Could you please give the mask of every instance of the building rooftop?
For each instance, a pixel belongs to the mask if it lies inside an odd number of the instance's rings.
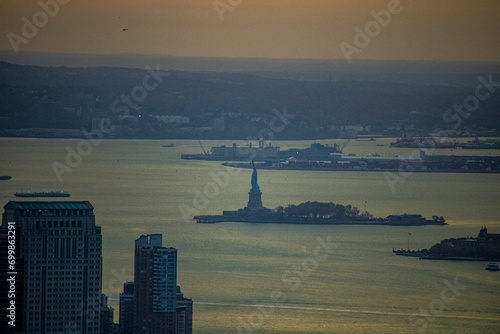
[[[31,210],[92,210],[95,208],[87,201],[10,201],[4,206],[4,209]]]

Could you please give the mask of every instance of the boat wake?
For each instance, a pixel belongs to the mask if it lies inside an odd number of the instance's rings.
[[[415,310],[410,313],[386,311],[368,310],[361,310],[342,308],[336,308],[324,306],[287,305],[273,304],[275,309],[301,310],[306,311],[318,311],[336,313],[349,313],[377,315],[396,316],[406,317],[415,316],[416,310]],[[500,318],[496,317],[486,317],[467,315],[451,315],[442,314],[440,315],[433,315],[433,317],[438,318],[463,319],[470,320],[480,320],[500,322]],[[196,302],[197,305],[203,305],[224,306],[244,308],[257,308],[270,307],[270,305],[262,304],[251,304],[229,303],[199,302]]]

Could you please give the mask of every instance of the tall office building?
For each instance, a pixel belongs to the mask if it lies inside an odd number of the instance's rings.
[[[134,321],[136,334],[175,334],[176,294],[176,280],[177,250],[174,248],[168,248],[162,247],[162,234],[154,234],[147,236],[143,235],[135,241],[135,263],[134,272],[135,294],[135,316]]]
[[[88,202],[25,202],[11,201],[5,205],[2,220],[2,227],[14,226],[17,244],[16,253],[16,264],[14,269],[17,287],[24,295],[16,295],[14,302],[23,307],[16,309],[22,322],[20,330],[24,333],[67,333],[100,334],[100,308],[102,271],[101,236],[101,228],[96,225],[92,205]]]
[[[151,235],[143,235],[135,241],[134,289],[133,293],[134,305],[134,334],[192,334],[192,301],[184,298],[177,286],[177,249],[162,247],[162,234],[153,234]],[[122,294],[124,303],[130,298],[130,294]]]

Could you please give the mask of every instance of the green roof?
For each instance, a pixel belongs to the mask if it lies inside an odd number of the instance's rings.
[[[87,201],[9,201],[4,207],[4,209],[8,209],[29,210],[92,210],[95,208]]]

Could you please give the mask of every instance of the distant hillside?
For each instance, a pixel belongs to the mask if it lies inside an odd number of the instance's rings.
[[[92,118],[111,118],[123,131],[119,136],[154,138],[200,137],[215,138],[245,138],[257,135],[260,129],[267,128],[275,115],[272,110],[287,107],[289,114],[297,115],[283,130],[274,134],[277,139],[326,138],[338,135],[338,128],[344,125],[365,125],[380,133],[403,126],[429,131],[437,127],[447,128],[451,126],[443,121],[443,113],[455,103],[462,103],[464,98],[474,93],[476,82],[470,85],[411,84],[398,82],[403,78],[401,73],[392,73],[398,79],[391,82],[348,80],[329,72],[327,81],[299,80],[269,73],[244,74],[231,72],[200,72],[168,71],[168,76],[163,76],[157,88],[147,91],[147,96],[140,101],[132,101],[125,121],[121,112],[113,112],[111,105],[126,107],[121,95],[130,95],[134,88],[143,86],[145,76],[150,74],[144,69],[109,67],[91,67],[87,68],[23,66],[0,62],[0,130],[31,127],[84,128],[90,129]],[[480,108],[470,118],[464,119],[463,129],[483,127],[487,128],[498,127],[500,123],[498,108],[500,104],[500,95],[496,91],[491,97],[481,103]],[[190,123],[181,125],[161,123],[154,116],[187,116]],[[425,75],[421,73],[407,74],[409,81],[422,81]],[[465,75],[449,73],[443,75],[442,80],[446,82],[446,76]]]
[[[160,65],[161,69],[197,72],[235,72],[259,75],[267,77],[286,78],[301,80],[326,81],[373,81],[407,83],[430,85],[466,86],[475,85],[477,74],[500,73],[500,63],[442,62],[368,61],[355,60],[348,64],[344,59],[331,60],[305,59],[228,58],[184,57],[161,55],[123,54],[99,55],[95,54],[66,54],[35,52],[23,52],[15,55],[11,50],[5,51],[0,50],[0,60],[11,64],[53,67],[102,67],[141,68]]]

